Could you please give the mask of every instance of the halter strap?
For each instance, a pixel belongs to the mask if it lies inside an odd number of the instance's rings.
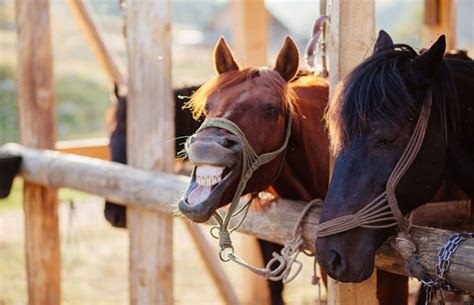
[[[398,225],[402,230],[407,230],[409,225],[399,207],[395,192],[398,184],[413,163],[423,143],[425,136],[430,116],[432,105],[432,91],[430,87],[423,102],[420,114],[411,137],[405,149],[388,179],[386,186],[386,190],[356,213],[335,218],[326,222],[319,224],[317,235],[319,237],[324,237],[333,235],[347,231],[358,227],[378,229],[393,227]]]

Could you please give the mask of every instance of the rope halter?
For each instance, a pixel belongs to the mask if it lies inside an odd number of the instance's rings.
[[[407,231],[410,227],[409,223],[400,210],[395,193],[397,185],[413,163],[420,150],[424,140],[432,106],[432,91],[430,87],[423,102],[420,114],[411,137],[405,149],[388,179],[386,186],[386,190],[356,213],[335,218],[326,222],[319,224],[317,235],[319,237],[325,237],[348,231],[357,227],[376,229],[381,229],[390,227],[399,226],[402,231]]]
[[[233,122],[224,118],[209,118],[205,120],[196,133],[210,127],[214,127],[226,130],[238,138],[242,146],[242,169],[238,186],[235,192],[227,213],[223,218],[217,211],[214,212],[213,217],[219,225],[211,229],[211,235],[219,239],[219,243],[221,250],[220,258],[224,261],[228,261],[229,257],[228,253],[233,253],[233,248],[230,234],[241,225],[246,215],[253,198],[246,203],[241,208],[237,210],[239,200],[243,193],[249,180],[255,171],[263,165],[273,160],[286,150],[291,133],[293,108],[290,102],[286,118],[286,134],[282,145],[274,151],[258,155],[251,146],[242,130]],[[242,213],[244,212],[243,216],[239,223],[234,227],[229,230],[229,225],[232,218]],[[215,230],[219,231],[215,235]],[[226,256],[223,252],[227,252]]]

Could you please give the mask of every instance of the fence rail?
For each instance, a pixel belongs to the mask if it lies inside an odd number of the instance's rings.
[[[16,144],[6,144],[0,150],[21,155],[24,159],[20,175],[26,180],[51,188],[66,187],[101,196],[120,204],[169,213],[177,211],[174,204],[186,187],[190,178],[183,176],[143,170],[107,161],[61,153],[53,151],[32,149]],[[294,222],[304,207],[304,203],[282,199],[278,199],[277,203],[264,210],[251,210],[239,231],[267,240],[282,244],[290,238]],[[421,262],[429,274],[434,277],[437,260],[437,252],[453,232],[452,231],[427,227],[414,226],[411,233],[417,246]],[[453,257],[450,269],[447,276],[450,282],[457,287],[469,291],[474,291],[474,240],[470,239],[464,242]],[[378,250],[376,258],[376,268],[400,274],[406,274],[404,268],[404,260],[391,248],[389,239]],[[322,207],[319,206],[311,210],[303,224],[303,234],[308,243],[308,249],[314,250],[315,235]],[[459,207],[465,206],[465,202],[456,202]],[[432,223],[427,219],[418,219],[424,223]],[[431,210],[436,207],[431,205]]]

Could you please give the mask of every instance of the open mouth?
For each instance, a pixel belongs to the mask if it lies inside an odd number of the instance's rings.
[[[216,165],[203,164],[194,167],[190,183],[186,192],[183,197],[178,203],[178,209],[187,217],[196,222],[204,222],[208,220],[219,206],[223,195],[233,180],[234,175],[234,171],[227,167],[216,166]]]

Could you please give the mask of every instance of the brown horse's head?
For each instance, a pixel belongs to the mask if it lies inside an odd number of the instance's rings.
[[[284,143],[289,107],[296,97],[287,83],[297,74],[299,62],[299,52],[291,38],[286,38],[284,45],[279,54],[274,69],[264,68],[240,68],[225,41],[221,38],[215,47],[214,54],[215,69],[218,75],[203,85],[192,97],[189,104],[196,118],[203,116],[210,118],[224,118],[233,122],[241,129],[253,150],[259,155],[276,150]],[[188,139],[187,152],[190,160],[195,166],[188,189],[178,204],[179,210],[194,222],[205,222],[210,218],[216,209],[232,201],[242,170],[242,144],[236,136],[223,129],[212,127],[202,130]],[[284,158],[282,154],[256,171],[248,182],[243,194],[263,190],[275,181]]]

